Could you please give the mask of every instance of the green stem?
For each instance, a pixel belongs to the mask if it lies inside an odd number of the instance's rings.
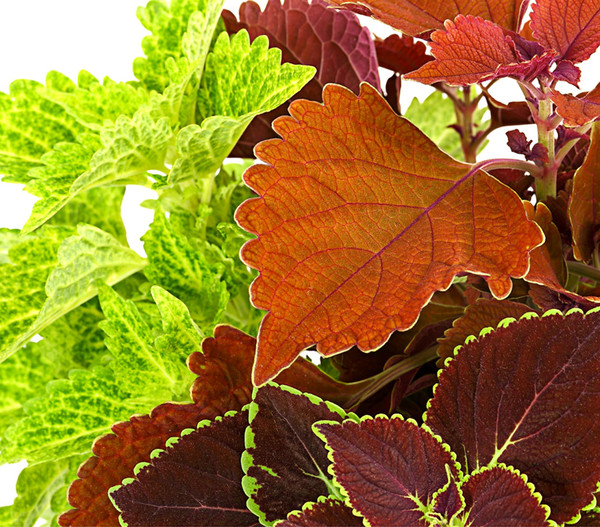
[[[369,397],[373,395],[389,383],[396,380],[403,375],[437,358],[437,346],[432,346],[394,365],[377,375],[354,384],[359,385],[365,385],[365,388],[356,393],[344,406],[347,408],[354,408]]]
[[[557,190],[557,167],[555,161],[555,148],[554,129],[549,123],[553,110],[553,104],[551,98],[547,97],[539,101],[538,118],[536,120],[538,131],[538,142],[547,148],[548,156],[548,162],[543,168],[542,174],[536,181],[536,195],[541,202],[548,197],[555,197]]]
[[[600,282],[600,269],[597,269],[582,262],[568,261],[567,266],[569,272],[580,276],[588,278],[597,282]]]

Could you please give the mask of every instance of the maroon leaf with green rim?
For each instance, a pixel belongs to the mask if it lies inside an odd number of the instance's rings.
[[[464,508],[465,504],[461,489],[460,490],[459,485],[455,479],[450,479],[446,485],[446,487],[444,487],[434,495],[432,506],[433,511],[438,514],[443,518],[451,518],[453,517]]]
[[[290,511],[300,510],[306,502],[315,501],[321,496],[327,496],[336,491],[326,470],[329,464],[325,447],[322,442],[313,432],[311,427],[315,422],[323,420],[340,422],[347,416],[342,409],[315,396],[307,395],[288,387],[269,384],[257,390],[250,406],[249,428],[246,434],[246,451],[241,459],[245,474],[243,486],[249,498],[248,507],[259,516],[264,523],[269,524],[277,520],[284,519]]]
[[[163,448],[168,438],[178,435],[184,428],[195,427],[198,422],[207,417],[202,408],[193,404],[178,404],[166,403],[156,407],[149,415],[133,416],[129,421],[113,424],[111,433],[97,439],[92,446],[93,456],[83,463],[77,471],[78,478],[71,485],[68,492],[69,502],[74,508],[61,515],[58,520],[60,525],[72,527],[87,527],[91,525],[117,525],[119,514],[111,502],[107,493],[110,488],[121,483],[123,479],[132,476],[134,467],[139,463],[148,460],[152,451],[158,448]]]
[[[503,463],[514,467],[527,476],[552,510],[551,519],[559,523],[568,521],[592,501],[597,482],[600,478],[600,421],[597,417],[600,400],[600,311],[593,310],[584,316],[580,310],[564,316],[557,312],[549,312],[540,318],[535,316],[515,321],[465,345],[440,375],[438,384],[426,415],[426,423],[433,432],[443,438],[458,455],[458,460],[466,471]]]
[[[287,519],[277,523],[277,527],[362,527],[363,523],[362,519],[353,513],[353,509],[344,504],[342,501],[332,498],[321,499],[316,503],[311,502],[305,505],[301,511],[296,511],[289,514]]]
[[[222,15],[227,31],[231,34],[243,29],[247,30],[252,41],[260,35],[267,35],[271,47],[282,49],[282,62],[315,66],[318,74],[293,98],[321,101],[321,93],[324,86],[329,83],[341,84],[358,94],[360,82],[367,82],[379,89],[378,65],[374,44],[369,30],[361,25],[354,13],[329,9],[322,0],[284,0],[269,0],[263,12],[258,4],[252,1],[244,2],[240,7],[238,21],[232,12],[225,10]],[[254,157],[253,148],[258,142],[276,136],[270,126],[274,119],[286,113],[288,102],[278,108],[254,119],[232,152],[231,157]]]
[[[239,460],[244,448],[244,435],[248,417],[247,410],[228,414],[212,422],[204,421],[190,433],[167,443],[168,449],[161,452],[148,464],[140,468],[135,480],[126,480],[123,486],[111,491],[111,498],[121,513],[121,518],[129,527],[140,526],[176,526],[180,527],[204,525],[209,526],[259,526],[257,519],[246,507],[246,498],[241,486],[242,472]]]
[[[348,497],[349,504],[373,525],[416,526],[430,526],[428,518],[433,512],[433,500],[437,492],[444,489],[450,480],[460,480],[460,474],[453,455],[446,446],[428,432],[399,417],[378,416],[364,419],[359,423],[347,420],[342,423],[318,423],[314,428],[326,443],[330,458],[333,462],[332,469],[336,482],[342,486]]]
[[[549,512],[547,507],[541,505],[541,496],[533,491],[524,477],[512,469],[502,466],[497,466],[470,475],[462,487],[466,506],[464,522],[471,527],[541,527],[550,525],[547,520]]]

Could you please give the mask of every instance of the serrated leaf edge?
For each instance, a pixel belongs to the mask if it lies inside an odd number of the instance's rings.
[[[316,505],[323,503],[328,499],[332,499],[342,504],[347,505],[344,501],[340,500],[337,498],[330,496],[319,496],[316,501],[311,501],[307,502],[303,505],[301,509],[296,510],[289,512],[285,519],[276,520],[273,525],[275,527],[279,526],[285,521],[290,519],[293,514],[301,514],[305,512],[309,511]],[[363,520],[363,524],[366,525],[366,519],[361,516],[356,510],[352,508],[353,514]]]

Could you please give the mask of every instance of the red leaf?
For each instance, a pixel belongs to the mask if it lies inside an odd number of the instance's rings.
[[[342,424],[332,423],[320,423],[314,427],[324,440],[333,462],[332,469],[337,481],[343,488],[348,496],[350,505],[362,515],[371,525],[418,526],[432,525],[424,517],[422,506],[432,503],[437,491],[442,489],[453,479],[461,479],[452,455],[441,443],[430,434],[409,421],[405,421],[398,417],[387,418],[383,416],[363,419],[360,423],[345,420]]]
[[[573,242],[573,253],[576,259],[589,261],[596,246],[596,238],[600,224],[600,179],[598,175],[598,168],[600,164],[600,123],[594,123],[591,134],[591,142],[583,165],[578,169],[573,178],[572,196],[569,207],[569,215],[571,226]]]
[[[426,416],[426,424],[457,452],[459,463],[471,471],[501,462],[514,467],[527,476],[551,508],[551,519],[559,523],[568,521],[590,502],[600,476],[600,458],[596,455],[600,445],[600,420],[596,417],[600,402],[600,311],[591,311],[584,317],[579,311],[566,316],[547,314],[541,318],[522,319],[464,346],[442,372]]]
[[[455,0],[451,2],[436,0],[350,0],[327,0],[332,4],[349,9],[356,7],[360,9],[359,13],[374,17],[398,29],[405,34],[415,36],[436,29],[442,29],[446,20],[453,19],[459,14],[476,16],[489,20],[506,29],[517,31],[530,0],[501,0],[493,3],[486,0]]]
[[[514,471],[501,466],[497,466],[488,470],[484,470],[470,475],[462,488],[467,512],[465,523],[471,527],[537,527],[548,526],[548,510],[540,504],[539,495],[534,495],[523,477]]]
[[[167,439],[179,434],[183,429],[193,427],[206,416],[200,407],[192,404],[181,405],[166,403],[155,408],[150,415],[132,417],[129,421],[115,424],[112,428],[112,433],[99,438],[94,442],[92,449],[94,456],[89,458],[78,470],[78,479],[71,484],[68,494],[69,502],[74,508],[61,515],[59,519],[59,525],[74,527],[88,527],[94,525],[118,525],[118,512],[111,503],[107,493],[110,488],[121,483],[123,479],[132,475],[134,467],[140,462],[148,460],[152,451],[158,448],[163,448]]]
[[[454,21],[446,21],[444,30],[436,31],[432,36],[431,50],[435,60],[424,65],[417,71],[408,74],[404,77],[428,84],[443,81],[450,84],[464,86],[505,76],[511,76],[523,79],[532,79],[547,69],[554,58],[554,53],[548,52],[530,57],[523,57],[513,39],[505,34],[502,28],[490,21],[475,17],[458,15]]]
[[[464,344],[466,338],[472,335],[478,336],[482,329],[489,327],[495,327],[503,320],[509,317],[518,319],[527,312],[531,312],[533,310],[526,305],[505,300],[500,301],[496,300],[478,299],[476,303],[467,307],[463,316],[454,321],[453,327],[445,332],[445,337],[439,340],[438,354],[442,362],[449,357],[453,357],[455,348]]]
[[[244,448],[244,434],[247,424],[248,415],[246,410],[227,415],[212,422],[201,422],[198,428],[176,440],[137,473],[136,479],[127,482],[122,486],[111,492],[112,499],[121,512],[122,519],[130,527],[138,526],[142,527],[171,525],[180,527],[204,525],[215,526],[259,526],[257,519],[246,507],[246,498],[241,485],[243,474],[239,461]]]
[[[561,58],[577,63],[587,60],[600,44],[600,0],[537,0],[533,7],[531,18],[531,24],[534,36],[545,48],[556,50]]]
[[[575,96],[567,94],[562,94],[556,91],[552,93],[551,98],[556,105],[556,110],[558,114],[564,118],[565,125],[573,127],[585,125],[589,122],[597,120],[600,116],[600,84],[591,91],[583,96]]]
[[[434,58],[428,54],[425,44],[419,41],[415,41],[412,37],[403,35],[402,37],[396,34],[392,34],[383,40],[379,39],[375,40],[375,45],[379,66],[393,71],[400,74],[406,74],[419,68]]]
[[[256,349],[256,339],[233,327],[222,325],[215,328],[214,337],[205,339],[202,344],[203,353],[193,353],[188,360],[188,365],[191,371],[198,375],[192,386],[191,393],[195,403],[205,409],[206,418],[212,418],[231,410],[240,409],[251,400],[252,386],[251,375]],[[275,380],[279,383],[291,386],[303,392],[308,392],[338,404],[345,404],[362,386],[339,383],[327,375],[305,358],[298,358],[289,369],[282,372]]]
[[[248,506],[266,523],[285,518],[290,511],[300,509],[307,501],[315,501],[321,496],[327,496],[331,493],[325,481],[329,463],[324,445],[311,429],[315,422],[323,420],[340,422],[346,415],[340,408],[335,408],[332,404],[283,386],[268,385],[257,390],[250,411],[251,416],[249,430],[246,434],[246,452],[241,462],[246,474],[243,484],[249,498]]]
[[[510,277],[523,277],[529,266],[528,252],[544,241],[538,226],[526,220],[523,206],[516,194],[492,177],[444,154],[421,132],[408,121],[395,115],[375,89],[363,84],[359,98],[341,86],[329,85],[324,89],[324,105],[298,100],[290,106],[291,117],[280,118],[273,126],[284,139],[265,142],[256,147],[257,156],[267,163],[251,167],[245,174],[245,182],[261,196],[244,202],[235,214],[241,227],[259,236],[242,247],[242,259],[261,274],[251,286],[251,300],[258,307],[269,311],[260,328],[253,380],[259,386],[290,365],[302,350],[316,343],[318,352],[327,357],[357,345],[362,351],[375,349],[383,344],[393,330],[410,328],[433,293],[448,287],[456,274],[467,271],[484,275],[495,297],[506,297],[512,288]]]
[[[353,513],[353,509],[347,506],[341,501],[332,498],[328,498],[317,503],[310,503],[304,506],[302,511],[291,513],[287,519],[277,524],[280,527],[362,527],[363,523],[362,519]]]
[[[243,29],[248,30],[251,40],[262,34],[268,36],[271,47],[282,49],[282,62],[315,66],[318,74],[293,98],[321,101],[322,88],[329,83],[338,83],[358,93],[360,82],[367,82],[378,88],[380,84],[377,59],[370,31],[361,25],[357,17],[352,13],[329,9],[326,3],[321,0],[283,0],[269,0],[263,12],[254,1],[245,2],[240,6],[239,23],[234,14],[226,10],[222,14],[227,30],[231,34]],[[274,119],[286,113],[288,102],[273,111],[255,118],[241,138],[231,156],[254,157],[253,148],[258,142],[276,136],[270,126]]]

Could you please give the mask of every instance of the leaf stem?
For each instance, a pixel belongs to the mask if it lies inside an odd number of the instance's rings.
[[[500,169],[504,168],[521,170],[529,173],[535,177],[540,174],[540,167],[539,167],[533,163],[527,161],[509,158],[498,158],[494,159],[484,160],[473,165],[472,171],[477,170],[484,170],[488,171],[496,169]]]
[[[536,194],[539,200],[543,200],[550,196],[555,198],[557,190],[557,167],[555,161],[555,141],[554,132],[555,128],[549,123],[553,110],[553,105],[552,101],[549,97],[539,100],[538,117],[536,120],[538,131],[538,142],[547,149],[548,155],[548,162],[544,166],[540,177],[535,181],[536,189]]]
[[[582,262],[568,261],[567,266],[569,272],[580,276],[588,278],[597,282],[600,282],[600,269],[597,269]]]

